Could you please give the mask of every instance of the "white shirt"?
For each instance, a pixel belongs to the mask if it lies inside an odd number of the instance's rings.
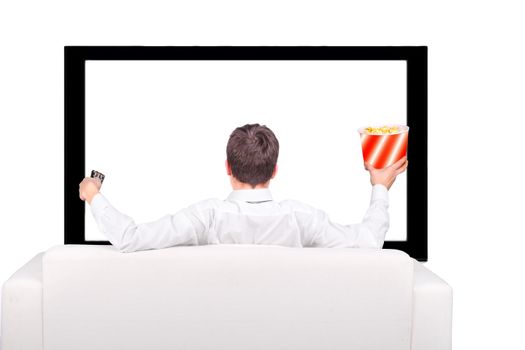
[[[235,190],[224,200],[214,198],[201,201],[179,211],[151,222],[136,224],[132,218],[116,210],[100,192],[93,197],[91,204],[91,211],[99,228],[116,248],[122,252],[129,252],[152,249],[159,249],[179,245],[230,244],[252,244],[279,245],[293,247],[353,247],[382,248],[389,225],[388,204],[389,204],[388,191],[384,185],[374,185],[372,189],[370,205],[361,223],[345,225],[331,222],[327,214],[323,211],[295,200],[285,200],[278,203],[273,200],[269,189],[257,189]]]

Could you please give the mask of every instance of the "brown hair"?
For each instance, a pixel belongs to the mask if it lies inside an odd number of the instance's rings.
[[[274,134],[268,127],[257,124],[248,124],[237,128],[230,135],[227,146],[227,159],[231,167],[232,174],[238,181],[250,184],[253,188],[258,184],[267,182],[271,177],[278,159],[279,147],[278,141]]]

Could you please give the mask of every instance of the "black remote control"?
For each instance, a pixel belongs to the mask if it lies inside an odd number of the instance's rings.
[[[95,170],[92,170],[91,173],[91,177],[94,178],[98,178],[101,182],[102,183],[103,183],[105,176],[105,175]]]

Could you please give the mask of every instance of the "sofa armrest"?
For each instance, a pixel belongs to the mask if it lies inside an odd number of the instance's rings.
[[[412,350],[450,350],[452,346],[452,288],[443,280],[425,267],[415,260],[414,265],[413,317],[412,336]]]
[[[7,350],[21,349],[30,350],[43,350],[42,317],[42,257],[44,253],[40,253],[33,258],[16,272],[4,283],[2,291],[2,305],[1,328],[2,332],[1,341],[1,350]]]

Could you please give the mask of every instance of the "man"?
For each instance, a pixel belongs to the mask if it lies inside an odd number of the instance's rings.
[[[293,247],[355,247],[382,248],[389,225],[388,204],[388,191],[397,176],[405,170],[408,164],[406,157],[384,169],[376,169],[365,162],[365,169],[369,170],[372,189],[370,205],[361,223],[346,225],[331,222],[326,213],[309,205],[293,200],[286,200],[279,203],[273,201],[269,188],[270,180],[276,176],[279,144],[273,132],[268,127],[257,124],[247,124],[235,129],[230,136],[227,147],[226,171],[233,189],[226,200],[209,199],[198,202],[171,215],[167,215],[155,221],[137,225],[132,218],[116,210],[100,192],[101,180],[85,177],[79,186],[79,197],[90,204],[92,213],[99,228],[116,248],[122,252],[164,248],[179,245],[219,244],[224,243],[279,245]]]

